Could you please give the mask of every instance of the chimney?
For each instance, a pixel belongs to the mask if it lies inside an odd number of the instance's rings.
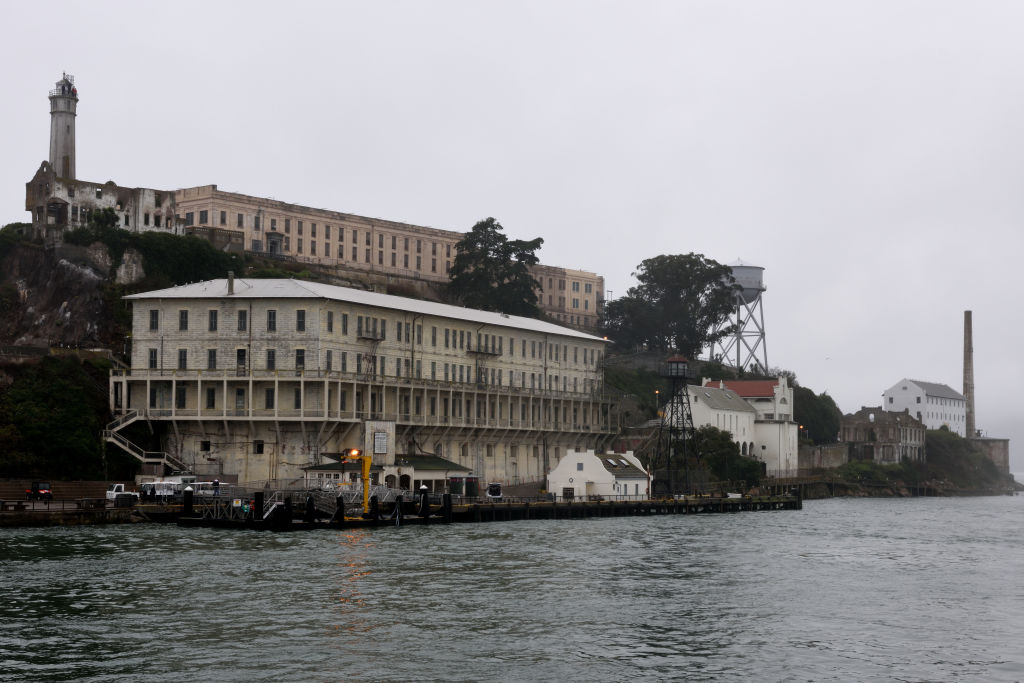
[[[234,275],[233,271],[229,271],[227,281],[227,292],[228,296],[232,296],[234,293]]]
[[[965,437],[972,438],[976,436],[975,417],[973,353],[972,312],[968,309],[964,314],[964,342],[963,375],[963,393],[965,398],[966,410]]]

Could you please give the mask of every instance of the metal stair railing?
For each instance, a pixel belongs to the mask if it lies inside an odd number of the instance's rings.
[[[106,431],[115,431],[139,418],[138,410],[132,409],[111,422],[106,427]]]
[[[145,464],[157,464],[170,465],[173,469],[184,470],[189,469],[185,463],[171,454],[164,452],[145,451],[119,433],[108,429],[103,432],[104,439],[119,446]]]

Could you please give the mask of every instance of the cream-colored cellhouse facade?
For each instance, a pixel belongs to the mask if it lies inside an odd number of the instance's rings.
[[[219,190],[216,184],[169,190],[123,187],[111,181],[99,182],[77,180],[75,125],[79,95],[73,76],[64,73],[49,92],[51,122],[49,155],[26,185],[26,210],[31,213],[33,234],[49,244],[59,243],[65,231],[87,225],[92,212],[108,208],[114,211],[120,228],[133,232],[156,231],[202,236],[225,250],[275,256],[332,268],[341,276],[378,289],[410,290],[429,297],[424,285],[446,284],[456,245],[465,233],[367,217]],[[555,322],[591,330],[596,329],[604,301],[604,277],[586,271],[539,264],[531,269],[540,286],[537,291],[540,310]]]
[[[283,279],[254,280],[227,278],[128,296],[133,315],[130,369],[111,373],[110,408],[119,418],[107,440],[125,441],[115,432],[137,420],[166,423],[163,446],[169,461],[190,469],[244,482],[303,477],[303,468],[321,463],[324,456],[370,446],[366,424],[389,425],[392,444],[374,460],[396,474],[404,454],[435,454],[468,468],[480,479],[511,482],[541,480],[568,450],[602,449],[619,429],[619,414],[603,383],[602,358],[606,342],[601,338],[547,322],[323,284]]]
[[[220,190],[215,184],[176,190],[175,195],[176,219],[186,233],[201,236],[223,247],[287,257],[301,262],[314,263],[352,273],[374,284],[391,284],[402,280],[447,283],[456,248],[464,233],[320,209]],[[530,270],[540,285],[537,292],[540,309],[555,321],[589,329],[596,328],[604,298],[604,277],[586,271],[538,264]]]

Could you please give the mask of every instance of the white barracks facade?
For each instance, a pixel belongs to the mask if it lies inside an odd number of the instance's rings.
[[[231,277],[128,296],[133,314],[130,368],[111,373],[111,409],[118,418],[105,436],[140,457],[141,450],[117,432],[137,419],[163,424],[163,453],[145,455],[148,462],[166,464],[242,482],[303,477],[303,469],[349,448],[368,448],[367,422],[389,434],[387,452],[374,455],[374,463],[400,469],[403,455],[436,455],[468,468],[483,481],[540,481],[568,450],[602,449],[619,429],[619,416],[603,385],[604,339],[542,321],[316,283],[283,279],[245,280]]]

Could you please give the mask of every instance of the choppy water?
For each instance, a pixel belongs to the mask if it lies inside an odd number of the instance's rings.
[[[752,680],[1023,680],[1024,671],[1024,496],[964,499],[808,501],[801,512],[521,522],[279,534],[138,525],[36,530],[0,530],[0,680],[285,680]]]

